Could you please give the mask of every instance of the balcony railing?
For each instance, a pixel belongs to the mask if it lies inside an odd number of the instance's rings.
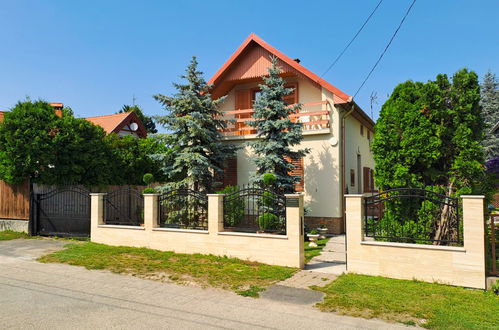
[[[312,102],[303,104],[299,113],[292,114],[289,116],[293,122],[301,122],[303,126],[303,131],[310,134],[319,133],[325,133],[330,132],[330,117],[331,109],[328,101],[320,101],[318,102]],[[247,122],[254,120],[252,117],[255,109],[242,109],[240,110],[235,110],[225,111],[223,118],[229,121],[227,129],[223,130],[224,136],[228,137],[250,135],[257,133],[255,128],[248,125]]]

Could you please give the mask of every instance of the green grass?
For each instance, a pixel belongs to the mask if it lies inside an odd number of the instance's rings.
[[[258,297],[258,293],[268,286],[292,276],[299,269],[293,268],[269,265],[232,258],[198,254],[180,254],[172,252],[165,252],[144,248],[122,247],[116,247],[89,242],[67,244],[65,249],[39,258],[39,261],[47,263],[51,262],[82,266],[88,269],[105,269],[115,273],[121,273],[128,274],[143,278],[165,281],[174,281],[178,283],[193,283],[206,287],[210,286],[230,290],[244,296]]]
[[[318,247],[311,247],[309,246],[310,242],[305,242],[305,263],[309,262],[313,257],[320,255],[320,254],[327,242],[328,242],[329,238],[325,238],[327,239],[317,241]]]
[[[5,230],[7,231],[1,231],[0,234],[0,241],[5,240],[10,240],[24,238],[29,238],[31,237],[27,234],[22,232],[17,232],[9,230]]]
[[[377,318],[399,322],[409,325],[417,325],[433,329],[499,329],[499,296],[494,293],[449,286],[415,281],[400,280],[352,274],[347,274],[341,276],[333,282],[323,288],[315,287],[314,289],[326,293],[325,300],[317,305],[321,310],[335,312],[353,316],[369,318]]]

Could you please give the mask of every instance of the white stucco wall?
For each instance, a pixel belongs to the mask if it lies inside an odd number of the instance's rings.
[[[374,161],[372,153],[370,149],[370,142],[368,138],[368,129],[364,125],[364,134],[360,135],[360,129],[361,123],[355,118],[350,115],[345,119],[345,141],[346,145],[345,152],[345,180],[348,187],[348,193],[363,193],[363,167],[368,167],[374,170]],[[355,186],[350,186],[350,171],[352,168],[355,172]],[[360,173],[358,173],[357,164],[357,155],[361,155],[361,160]],[[371,140],[374,132],[370,132]]]

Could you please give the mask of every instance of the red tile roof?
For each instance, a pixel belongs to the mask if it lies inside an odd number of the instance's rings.
[[[91,117],[85,118],[87,120],[91,122],[96,125],[101,126],[108,134],[113,133],[119,133],[127,125],[132,122],[136,122],[139,126],[137,133],[140,137],[146,137],[147,133],[145,128],[141,120],[137,116],[134,112],[129,112],[125,113],[121,113],[109,115]]]
[[[308,78],[330,92],[334,95],[334,103],[340,105],[350,105],[354,107],[356,116],[363,121],[366,125],[372,129],[374,125],[374,121],[353,101],[353,97],[345,93],[312,72],[291,58],[277,50],[255,34],[252,32],[249,36],[223,65],[213,76],[207,83],[212,84],[216,87],[223,83],[225,75],[233,65],[237,65],[239,62],[238,60],[243,53],[253,45],[255,44],[260,46],[270,53],[274,55],[284,63],[300,74]]]
[[[0,111],[0,122],[2,122],[4,118],[4,112],[2,111]]]

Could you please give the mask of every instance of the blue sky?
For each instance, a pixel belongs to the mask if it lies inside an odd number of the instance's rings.
[[[171,85],[184,70],[192,55],[196,55],[207,81],[252,31],[288,56],[301,59],[303,65],[319,75],[323,73],[361,25],[379,0],[337,1],[216,1],[48,1],[0,0],[0,110],[6,110],[27,96],[68,104],[81,117],[114,113],[124,104],[131,104],[133,95],[148,114],[162,114],[161,106],[151,97],[156,93],[169,94],[175,92]],[[370,115],[370,93],[377,92],[379,103],[374,105],[374,117],[377,118],[380,107],[397,84],[409,79],[424,81],[434,78],[437,73],[451,73],[466,66],[482,76],[489,69],[499,74],[499,1],[442,0],[438,1],[418,0],[391,47],[370,79],[356,98],[357,103]],[[385,0],[359,37],[336,65],[324,78],[348,94],[353,95],[385,46],[412,0]]]

